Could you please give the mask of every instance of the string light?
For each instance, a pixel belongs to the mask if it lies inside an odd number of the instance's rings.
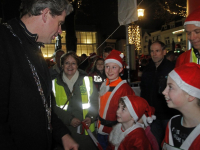
[[[129,44],[134,44],[135,46],[135,50],[141,50],[140,34],[140,30],[138,25],[132,24],[133,25],[129,25],[128,28],[128,32]]]
[[[165,6],[162,7],[171,14],[178,15],[184,17],[185,17],[187,16],[186,9],[187,8],[180,5],[177,4],[175,5],[181,9],[185,9],[186,10],[178,10],[178,12],[171,11],[167,2],[165,2]]]

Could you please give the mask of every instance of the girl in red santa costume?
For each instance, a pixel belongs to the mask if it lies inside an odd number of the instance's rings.
[[[117,150],[150,150],[153,148],[152,147],[145,133],[143,124],[136,122],[141,119],[142,119],[143,114],[147,114],[147,118],[148,122],[154,120],[153,116],[151,112],[151,108],[146,100],[140,97],[133,95],[128,95],[130,96],[125,96],[121,98],[120,97],[119,106],[117,112],[117,120],[119,123],[113,127],[113,129],[110,134],[109,136],[109,140],[111,144],[108,148],[108,149]]]
[[[200,65],[193,63],[187,63],[172,70],[169,74],[167,82],[167,86],[163,93],[165,97],[168,107],[176,109],[180,111],[182,115],[178,115],[171,118],[166,129],[166,132],[164,140],[162,144],[164,150],[195,150],[200,149],[200,93]]]

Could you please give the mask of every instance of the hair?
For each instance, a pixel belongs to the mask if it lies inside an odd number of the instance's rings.
[[[103,51],[103,52],[108,53],[110,53],[113,49],[114,48],[110,46],[106,46]]]
[[[84,53],[80,56],[86,57],[88,56]]]
[[[124,107],[122,108],[126,108],[127,107],[125,103],[123,98],[120,98],[119,100],[119,104],[120,104]]]
[[[151,46],[156,43],[160,44],[163,51],[164,50],[166,49],[166,45],[162,42],[158,40],[157,40],[151,44]]]
[[[61,52],[66,53],[62,50],[60,49],[55,52],[55,58],[57,54],[57,53]]]
[[[92,70],[92,72],[94,72],[98,71],[96,65],[99,60],[104,61],[102,62],[106,61],[102,58],[99,58],[95,60]],[[103,69],[103,71],[104,71],[104,70]]]
[[[77,64],[78,65],[79,65],[79,61],[80,61],[78,56],[77,56],[75,52],[71,51],[67,53],[66,53],[61,56],[61,65],[64,65],[64,61],[70,56],[74,58],[76,60]]]
[[[175,56],[175,55],[174,51],[169,51],[166,55],[166,57],[169,57],[173,55]]]
[[[21,17],[27,14],[30,16],[37,16],[41,14],[41,11],[45,9],[45,8],[49,8],[52,16],[57,16],[61,15],[63,11],[65,11],[67,15],[73,10],[72,5],[67,1],[69,0],[21,0],[20,11],[20,17]]]

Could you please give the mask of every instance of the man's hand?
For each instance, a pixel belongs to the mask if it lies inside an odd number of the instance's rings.
[[[63,136],[62,139],[63,146],[65,150],[72,150],[70,149],[74,150],[78,150],[79,145],[70,137],[71,136],[67,134]]]
[[[87,117],[82,121],[89,127],[90,127],[91,123],[91,118]]]

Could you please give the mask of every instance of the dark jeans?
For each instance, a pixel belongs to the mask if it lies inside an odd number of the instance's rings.
[[[154,120],[152,124],[150,125],[151,127],[151,131],[152,133],[155,137],[158,143],[160,150],[161,148],[161,144],[165,136],[165,132],[167,125],[167,124],[169,120]]]
[[[103,135],[98,133],[97,135],[97,139],[99,143],[103,149],[103,150],[107,150],[106,149],[108,146],[108,135]]]

